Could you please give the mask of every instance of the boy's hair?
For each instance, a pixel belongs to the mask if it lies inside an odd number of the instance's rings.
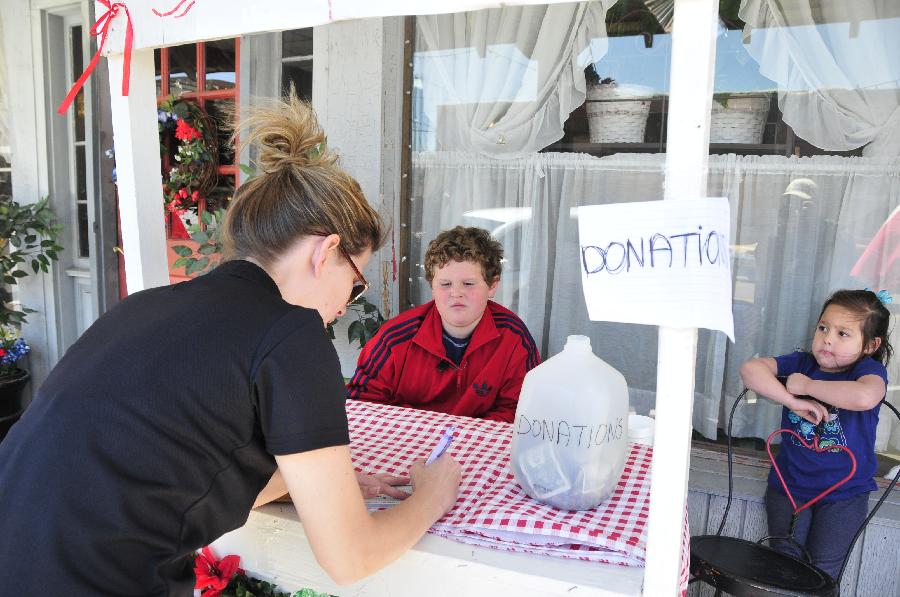
[[[890,314],[888,310],[875,293],[869,290],[845,290],[837,290],[825,302],[819,315],[820,320],[828,305],[837,305],[859,315],[862,322],[863,348],[876,338],[881,338],[881,345],[869,356],[887,366],[894,350],[889,341],[889,330]]]
[[[429,284],[433,281],[435,268],[440,268],[446,265],[451,261],[470,261],[480,265],[484,279],[489,286],[500,275],[502,267],[501,262],[503,255],[502,245],[492,237],[488,231],[477,227],[457,227],[439,233],[429,244],[425,254],[424,263],[426,279]]]

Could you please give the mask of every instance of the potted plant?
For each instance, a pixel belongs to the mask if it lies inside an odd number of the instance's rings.
[[[620,85],[612,77],[601,77],[595,68],[591,63],[585,71],[586,89],[586,109],[588,121],[590,143],[638,143],[643,142],[653,91],[650,87],[635,85]]]
[[[62,248],[57,242],[61,226],[56,225],[54,216],[48,205],[49,198],[45,198],[33,204],[21,205],[8,196],[0,196],[0,291],[0,440],[5,434],[7,429],[20,415],[23,408],[21,397],[30,374],[18,366],[18,361],[30,351],[28,344],[21,336],[21,325],[27,322],[27,315],[35,311],[12,301],[12,286],[31,273],[48,272],[51,260],[56,260]]]
[[[184,267],[185,276],[199,275],[208,272],[219,263],[223,249],[221,235],[222,228],[218,224],[224,221],[226,209],[221,207],[213,214],[207,211],[201,212],[198,222],[187,225],[187,232],[194,246],[187,244],[172,245],[171,249],[179,258],[172,264],[173,269]]]

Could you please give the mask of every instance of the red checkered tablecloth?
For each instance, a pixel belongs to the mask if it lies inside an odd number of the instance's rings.
[[[413,409],[349,400],[347,404],[353,461],[357,471],[407,475],[412,461],[426,456],[437,443],[442,432],[451,424],[456,426],[456,435],[448,452],[461,464],[463,471],[459,497],[455,507],[428,531],[458,541],[505,550],[632,566],[643,566],[646,553],[646,527],[649,509],[651,448],[640,444],[630,444],[624,472],[612,496],[594,509],[583,511],[564,511],[538,502],[526,495],[516,482],[508,464],[512,431],[511,424]],[[685,516],[682,556],[682,593],[686,592],[688,576],[688,530]]]

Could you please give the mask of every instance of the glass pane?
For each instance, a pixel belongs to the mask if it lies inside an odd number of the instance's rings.
[[[235,39],[228,39],[206,43],[205,49],[206,57],[206,90],[229,89],[235,87]]]
[[[162,93],[162,87],[161,83],[162,79],[161,74],[161,49],[155,49],[154,52],[155,74],[156,86],[156,95],[161,97]]]
[[[895,59],[900,23],[895,13],[882,4],[840,4],[811,0],[804,10],[791,10],[786,2],[770,12],[758,6],[743,6],[738,17],[736,3],[721,1],[711,125],[711,153],[731,154],[710,157],[710,197],[725,191],[732,200],[735,345],[730,346],[720,376],[729,399],[741,391],[740,364],[756,355],[775,356],[809,348],[823,302],[835,289],[886,289],[894,296],[900,287],[900,209],[900,188],[897,184],[895,129],[890,117],[900,106],[900,70]],[[782,408],[766,400],[744,406],[735,423],[734,435],[763,438],[781,423]],[[900,452],[900,429],[880,424],[876,450]],[[887,400],[900,405],[900,391],[888,387]],[[888,365],[889,380],[900,375],[895,358]],[[895,326],[900,311],[894,303],[886,305]],[[717,414],[698,402],[702,417]],[[843,413],[828,424],[840,431]],[[720,429],[724,422],[722,410],[718,414]]]
[[[590,321],[580,287],[578,229],[572,210],[582,205],[662,199],[665,156],[664,136],[672,37],[640,1],[627,0],[605,12],[599,2],[580,14],[574,5],[529,6],[417,17],[413,62],[410,209],[407,283],[410,306],[427,302],[433,296],[422,265],[428,244],[440,232],[458,225],[485,228],[504,248],[503,270],[495,300],[521,317],[546,357],[559,352],[569,334],[589,335],[594,352],[624,374],[631,390],[632,406],[643,415],[654,407],[657,329],[653,327]],[[589,73],[578,67],[588,61]],[[561,114],[560,103],[571,103]]]
[[[81,26],[73,26],[71,30],[72,70],[75,80],[82,72],[84,67],[82,47]],[[75,141],[84,141],[85,137],[85,118],[84,93],[83,89],[77,95],[75,101],[74,119],[75,137]]]
[[[234,177],[230,175],[220,175],[218,179],[218,185],[207,195],[206,202],[206,210],[212,213],[221,208],[225,208],[233,196],[235,188]]]
[[[312,60],[305,60],[294,62],[284,62],[282,65],[282,89],[285,93],[293,83],[299,97],[308,101],[312,100],[312,72],[313,64]]]
[[[233,149],[228,142],[231,131],[228,120],[226,120],[228,111],[233,111],[234,105],[234,100],[218,100],[214,101],[207,101],[205,107],[209,115],[216,123],[220,165],[228,165],[234,163],[234,153]]]
[[[90,257],[88,222],[88,211],[86,203],[78,203],[77,208],[78,248],[80,257]]]
[[[196,44],[188,44],[190,45],[176,46],[168,49],[169,61],[169,90],[170,94],[179,95],[197,90],[197,75]]]
[[[11,170],[0,170],[0,197],[12,197],[11,176]],[[4,161],[1,156],[0,158],[0,163],[1,165]]]
[[[302,56],[313,56],[313,28],[306,28],[297,30],[285,31],[282,34],[282,58]]]
[[[75,146],[76,162],[76,170],[75,174],[76,178],[76,201],[87,201],[86,176],[86,151],[84,145]]]

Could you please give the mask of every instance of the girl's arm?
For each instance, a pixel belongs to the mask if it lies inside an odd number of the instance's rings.
[[[338,584],[348,584],[371,574],[394,560],[415,544],[433,523],[443,516],[456,502],[460,477],[460,465],[447,454],[426,467],[423,461],[418,461],[410,468],[414,494],[392,508],[369,514],[365,507],[347,446],[339,446],[275,457],[317,560],[327,574]]]
[[[796,373],[789,376],[787,382],[787,390],[795,394],[801,394],[808,395],[839,408],[857,411],[863,411],[873,409],[884,398],[886,391],[886,384],[880,376],[872,374],[862,376],[857,381],[835,381],[813,380],[802,374]]]
[[[799,416],[815,424],[827,418],[827,407],[814,401],[799,398],[787,389],[777,378],[777,363],[773,357],[751,359],[743,364],[740,372],[746,387],[759,394],[783,405],[794,412]]]

